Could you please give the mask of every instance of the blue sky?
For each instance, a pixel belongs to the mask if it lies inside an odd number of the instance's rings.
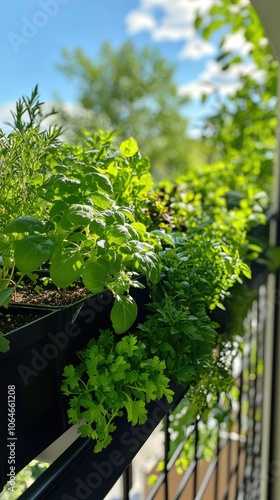
[[[236,88],[238,71],[233,71],[227,75],[223,74],[213,59],[216,51],[214,43],[206,43],[198,39],[191,27],[195,8],[200,8],[204,14],[215,0],[117,0],[103,0],[99,1],[87,0],[15,0],[2,3],[0,28],[1,40],[0,62],[1,66],[0,91],[0,119],[6,115],[13,102],[23,94],[30,94],[31,89],[38,83],[42,101],[52,101],[56,92],[60,94],[65,102],[71,103],[75,102],[75,87],[55,68],[55,64],[60,61],[60,53],[62,46],[69,49],[81,46],[89,56],[95,57],[101,44],[106,40],[116,47],[129,38],[138,46],[149,45],[157,46],[165,57],[178,65],[176,77],[180,92],[189,94],[195,99],[187,108],[193,128],[210,108],[202,108],[198,99],[202,92],[208,92],[213,86],[220,87],[223,94],[229,94]],[[240,45],[242,52],[247,49],[241,36],[236,40],[228,39],[229,49]]]

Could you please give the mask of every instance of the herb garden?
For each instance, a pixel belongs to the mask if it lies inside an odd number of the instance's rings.
[[[234,345],[234,332],[224,328],[225,314],[234,309],[238,295],[247,298],[234,318],[235,327],[240,330],[253,296],[244,292],[251,277],[250,265],[265,251],[266,241],[263,237],[269,196],[259,188],[257,170],[250,175],[231,164],[225,169],[222,163],[190,170],[173,184],[163,181],[154,187],[148,158],[142,157],[135,139],[131,138],[119,144],[114,135],[107,132],[85,133],[81,145],[70,145],[61,140],[61,131],[57,126],[42,127],[44,116],[36,87],[30,98],[24,97],[18,101],[10,132],[1,131],[1,170],[0,185],[1,240],[0,321],[1,379],[17,390],[18,410],[17,472],[39,454],[72,424],[78,424],[80,436],[92,439],[92,449],[96,452],[106,449],[118,431],[117,423],[120,416],[133,426],[146,423],[149,403],[162,399],[170,406],[184,387],[191,419],[218,405],[216,395],[229,390],[233,383],[228,359],[224,355],[224,346]],[[6,414],[1,417],[1,435],[6,433]],[[2,465],[2,486],[6,481],[7,469]],[[0,398],[6,400],[5,383]],[[5,449],[0,462],[6,464]],[[27,305],[24,292],[29,291]],[[57,301],[51,302],[54,293]]]
[[[277,64],[274,60],[256,13],[243,1],[224,0],[211,8],[210,15],[195,20],[195,29],[206,39],[218,33],[220,37],[220,52],[217,59],[225,72],[243,59],[224,49],[224,34],[218,29],[227,27],[233,33],[242,33],[251,46],[250,56],[263,77],[241,76],[241,86],[232,97],[219,101],[217,111],[205,124],[205,143],[212,151],[212,165],[190,167],[172,183],[168,179],[152,180],[150,159],[142,155],[135,136],[120,140],[115,133],[101,130],[79,132],[76,144],[66,142],[63,129],[55,123],[55,109],[46,114],[36,86],[31,94],[18,100],[10,123],[0,130],[0,408],[6,408],[8,390],[8,413],[1,410],[0,421],[1,486],[4,500],[18,498],[37,500],[90,498],[103,499],[119,478],[123,477],[123,500],[129,500],[131,462],[158,423],[164,419],[165,435],[164,459],[148,476],[147,499],[168,500],[172,491],[167,475],[181,474],[181,482],[172,498],[203,498],[212,479],[212,500],[236,498],[239,492],[245,500],[260,490],[262,478],[259,462],[262,444],[270,448],[264,460],[270,465],[274,443],[265,443],[262,425],[267,407],[273,407],[273,389],[263,381],[265,355],[267,373],[277,376],[279,300],[275,298],[280,280],[272,274],[279,270],[279,228],[269,243],[268,228],[279,225],[279,209],[271,210],[273,170],[275,151]],[[47,470],[41,475],[39,458],[52,446],[58,450]],[[79,437],[61,445],[56,443],[70,430],[77,429]],[[273,408],[266,414],[267,422],[278,426]],[[224,483],[218,473],[221,461],[227,468]],[[24,467],[33,476],[29,484],[21,477]],[[273,490],[273,473],[269,470],[265,480]],[[267,341],[264,334],[266,320],[271,326]],[[210,463],[206,473],[201,473],[201,462]],[[273,300],[272,313],[269,309],[269,295]],[[275,438],[269,429],[266,440]],[[13,490],[16,477],[19,489]]]

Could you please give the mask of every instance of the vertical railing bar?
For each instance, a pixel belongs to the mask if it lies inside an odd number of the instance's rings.
[[[168,459],[170,444],[169,422],[169,413],[165,418],[165,429],[164,450],[164,499],[167,500],[169,499],[168,476]]]
[[[263,410],[266,418],[263,422],[268,424],[263,426],[263,438],[264,446],[262,452],[262,476],[267,476],[270,466],[278,457],[280,444],[279,423],[279,414],[280,410],[279,391],[280,374],[279,367],[279,353],[280,349],[279,340],[280,310],[278,301],[276,299],[275,292],[279,292],[280,280],[280,274],[278,269],[274,276],[269,276],[268,285],[269,296],[274,302],[271,312],[271,318],[268,318],[266,332],[265,357],[267,362],[265,372],[265,386]],[[274,166],[274,183],[273,210],[276,216],[270,223],[270,233],[269,244],[273,247],[280,247],[280,189],[280,99],[280,69],[278,66],[277,96],[278,98],[278,109],[277,116],[278,120],[277,129],[277,141],[276,160]],[[261,488],[260,498],[274,500],[279,498],[280,483],[279,474],[269,481],[262,481]]]
[[[179,500],[179,499],[184,491],[184,490],[188,483],[195,469],[196,463],[195,465],[195,461],[194,461],[188,466],[187,470],[184,475],[182,480],[181,481],[175,494],[174,495],[174,500]]]
[[[262,483],[261,482],[262,471],[263,455],[263,426],[264,428],[263,422],[264,414],[263,410],[264,378],[264,373],[265,369],[264,365],[265,353],[265,334],[267,318],[267,296],[268,284],[267,282],[264,288],[263,286],[264,293],[263,302],[263,308],[265,312],[265,315],[260,326],[258,330],[258,342],[260,347],[260,351],[258,355],[259,363],[262,358],[262,371],[258,380],[259,384],[258,402],[259,406],[260,416],[259,446],[260,463],[259,470],[258,482],[259,494],[261,498]]]
[[[244,359],[244,353],[242,353],[242,363],[241,372],[239,378],[240,378],[239,399],[239,408],[237,418],[237,424],[238,428],[237,431],[240,437],[241,437],[242,425],[242,407],[243,385],[243,381]],[[236,498],[238,497],[239,481],[239,469],[240,465],[241,445],[241,441],[239,438],[238,442],[237,453],[237,458],[236,479],[235,483],[236,483],[235,489],[236,493]]]
[[[190,480],[195,471],[197,461],[200,460],[202,455],[205,448],[205,445],[200,445],[197,452],[197,456],[194,459],[189,465],[181,481],[175,494],[174,495],[174,500],[178,500],[184,491],[185,488],[187,484]]]
[[[230,436],[230,431],[229,433],[229,437],[227,441],[227,484],[223,498],[225,500],[227,500],[230,486],[231,476],[231,462],[232,444],[232,440]]]
[[[193,494],[193,499],[197,498],[196,497],[197,489],[197,483],[198,455],[198,447],[199,433],[198,426],[199,418],[197,417],[195,425],[195,436],[194,449],[195,453],[194,460],[195,464],[194,473]]]
[[[260,379],[260,372],[259,368],[262,355],[261,333],[263,329],[262,319],[261,302],[261,290],[259,290],[259,298],[258,303],[257,314],[256,343],[256,351],[255,374],[255,388],[254,407],[253,438],[253,457],[252,466],[253,472],[252,476],[253,478],[253,482],[252,486],[258,490],[259,488],[259,479],[260,471],[257,470],[257,463],[256,459],[258,456],[260,460],[261,446],[261,428],[257,431],[257,424],[256,420],[257,412],[259,413],[259,422],[261,427],[261,418],[260,412],[261,398],[261,392],[259,391]]]
[[[195,431],[195,425],[192,426],[192,431],[188,433],[187,438],[181,443],[178,446],[172,455],[167,465],[167,471],[169,472],[173,467],[176,461],[183,449],[185,444],[191,436]],[[153,500],[160,487],[164,482],[164,479],[165,475],[163,471],[158,477],[156,484],[154,486],[151,491],[146,500]],[[194,462],[192,462],[188,468],[186,472],[186,475],[191,476],[192,472],[189,472],[195,469],[194,468]],[[187,480],[187,483],[190,478],[190,476]]]
[[[230,436],[230,432],[228,432],[228,436],[224,444],[220,449],[221,450],[226,447],[227,449],[227,478],[226,485],[223,491],[223,495],[222,498],[223,500],[227,500],[229,491],[230,482],[232,477],[231,462],[230,457],[231,459],[231,443],[232,441]]]
[[[218,498],[218,494],[219,478],[219,467],[220,459],[219,461],[220,447],[220,424],[218,424],[217,442],[216,449],[216,457],[217,461],[215,471],[215,498]]]
[[[216,472],[219,460],[218,456],[217,456],[215,457],[214,457],[210,464],[206,473],[204,476],[202,483],[195,497],[195,500],[202,500],[206,489],[208,485],[213,474]],[[215,500],[218,498],[215,494]]]
[[[247,394],[247,402],[248,406],[247,411],[247,432],[245,452],[245,466],[242,484],[243,484],[243,492],[245,499],[246,497],[248,479],[248,475],[247,471],[248,471],[250,457],[249,456],[251,444],[251,428],[250,430],[251,422],[251,416],[250,389],[251,391],[250,382],[251,360],[252,331],[252,320],[253,312],[251,309],[250,320],[250,327],[248,328],[249,332],[249,339],[250,351],[247,357],[247,380],[246,385],[248,389]],[[249,476],[250,478],[250,473]]]
[[[217,439],[218,439],[215,457],[211,461],[209,465],[208,469],[203,478],[202,482],[196,495],[195,500],[203,500],[203,497],[209,483],[214,473],[215,473],[215,487],[214,500],[218,499],[218,490],[219,482],[217,479],[219,473],[218,471],[219,467],[220,455],[221,452],[224,448],[228,444],[229,438],[227,438],[222,446],[221,445],[219,439],[220,424],[218,427],[218,435]],[[177,497],[174,499],[177,500]]]
[[[253,462],[254,420],[254,415],[255,385],[253,381],[251,376],[253,372],[254,368],[254,361],[252,358],[252,352],[256,357],[256,348],[255,337],[256,329],[254,325],[256,318],[258,303],[254,302],[252,306],[250,318],[249,335],[249,339],[250,351],[248,357],[248,420],[247,439],[245,455],[245,470],[243,484],[244,482],[244,495],[246,499],[248,489],[251,490],[251,486],[253,473]]]
[[[264,371],[262,381],[262,454],[261,467],[260,500],[272,499],[273,495],[271,481],[266,480],[269,468],[269,464],[272,459],[271,455],[272,451],[273,442],[272,421],[273,417],[274,393],[273,381],[275,380],[275,368],[274,363],[276,335],[278,334],[276,326],[278,311],[277,307],[273,304],[272,299],[275,298],[275,290],[277,290],[277,275],[270,274],[268,277],[266,291],[266,303],[267,311],[265,328],[263,333],[264,343]],[[272,221],[271,222],[271,231],[272,229]]]
[[[229,484],[233,479],[236,475],[238,470],[239,465],[239,461],[238,457],[235,457],[235,462],[233,463],[231,463],[231,468],[229,476],[229,482],[224,491],[223,498],[223,500],[227,500],[226,499],[229,493]],[[236,491],[237,493],[237,488]]]
[[[122,484],[123,490],[122,499],[125,500],[129,500],[130,496],[130,493],[129,493],[132,486],[132,461],[125,470],[122,476]]]

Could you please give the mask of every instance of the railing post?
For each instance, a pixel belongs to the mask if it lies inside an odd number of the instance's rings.
[[[263,407],[262,461],[261,480],[261,500],[278,500],[280,497],[280,304],[278,298],[280,286],[280,272],[278,271],[276,275],[270,275],[268,281],[268,287],[267,294],[268,298],[267,315],[264,355],[264,385],[263,390],[264,394]],[[270,246],[280,246],[280,125],[280,107],[278,104],[278,125],[277,134],[278,138],[277,157],[275,164],[274,183],[274,213],[275,215],[270,224]],[[278,82],[278,96],[280,96],[280,73],[279,71]]]
[[[129,493],[132,487],[133,476],[132,475],[132,461],[124,472],[122,477],[123,487],[123,493],[122,500],[129,500]]]
[[[261,495],[261,500],[278,500],[280,496],[280,376],[280,303],[278,299],[280,287],[280,270],[274,275],[269,276],[267,291],[268,295],[267,318],[264,352],[264,393],[262,422],[263,420],[262,445]],[[280,33],[279,29],[280,13],[280,0],[251,0],[263,24],[276,58],[280,61]],[[280,246],[280,134],[279,130],[280,118],[280,107],[278,103],[278,124],[277,135],[278,139],[277,156],[274,175],[274,212],[275,216],[270,225],[270,246]],[[278,77],[278,97],[280,102],[280,71]]]

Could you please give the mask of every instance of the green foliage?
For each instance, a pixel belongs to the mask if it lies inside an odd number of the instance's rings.
[[[126,335],[116,344],[112,333],[108,330],[100,331],[99,340],[91,340],[83,351],[78,352],[81,363],[76,367],[69,365],[64,370],[64,381],[61,389],[67,396],[71,396],[68,414],[70,423],[80,424],[79,429],[82,436],[91,437],[95,442],[95,452],[99,451],[106,447],[112,440],[112,433],[116,428],[115,419],[125,413],[129,422],[133,425],[144,423],[147,418],[146,403],[166,396],[167,400],[171,402],[173,392],[168,388],[169,380],[164,374],[166,364],[156,356],[150,357],[144,345],[138,341],[136,336]]]
[[[34,460],[31,462],[15,476],[15,481],[16,485],[13,491],[8,491],[9,484],[6,485],[1,493],[1,500],[16,500],[24,493],[27,488],[32,485],[37,478],[47,469],[49,464],[43,462],[39,462]]]
[[[113,49],[108,43],[103,44],[97,57],[89,58],[80,47],[71,52],[65,49],[62,53],[63,60],[57,67],[77,87],[77,112],[71,114],[62,108],[60,116],[67,127],[67,138],[78,143],[82,136],[82,130],[115,130],[124,139],[136,137],[143,155],[150,158],[153,173],[160,179],[163,175],[169,178],[186,168],[192,162],[205,162],[207,155],[203,150],[203,146],[187,137],[187,120],[184,115],[183,110],[187,99],[179,95],[177,86],[174,78],[175,66],[164,59],[156,49],[148,47],[138,49],[129,40],[117,49]]]
[[[145,225],[149,218],[145,215],[148,194],[152,186],[148,160],[142,158],[138,150],[137,142],[131,138],[121,144],[119,150],[112,146],[112,135],[100,132],[99,134],[86,134],[83,146],[74,146],[57,143],[55,156],[44,157],[44,161],[40,168],[44,168],[44,177],[36,188],[36,203],[23,214],[14,207],[12,221],[7,213],[6,226],[2,230],[2,240],[0,247],[2,267],[0,301],[6,306],[15,286],[19,286],[25,275],[31,275],[42,266],[49,268],[49,274],[53,284],[60,288],[66,288],[81,279],[88,290],[95,294],[108,288],[118,298],[111,315],[113,326],[120,334],[126,331],[133,323],[137,315],[137,306],[128,294],[131,286],[141,286],[137,279],[140,273],[145,275],[149,282],[156,282],[159,278],[159,260],[154,248],[159,245],[157,236],[149,234]],[[20,135],[24,129],[24,124],[20,127],[21,114],[16,120],[14,137]],[[32,190],[32,173],[21,180]],[[26,130],[38,133],[37,127],[31,119]],[[34,115],[41,105],[36,102],[29,114]],[[10,136],[6,136],[7,144],[10,140]]]
[[[140,330],[139,336],[151,350],[151,353],[160,353],[161,357],[166,360],[167,373],[178,382],[192,382],[198,379],[200,375],[207,372],[213,363],[213,350],[217,342],[217,336],[214,329],[217,325],[210,320],[209,311],[218,307],[223,308],[223,303],[229,292],[228,291],[241,276],[250,272],[248,267],[242,260],[237,252],[236,247],[232,249],[224,234],[220,234],[210,224],[200,229],[191,229],[184,235],[173,235],[174,248],[164,250],[161,254],[162,273],[160,282],[153,289],[152,297],[153,303],[149,307],[152,313],[144,324],[138,326]]]
[[[266,223],[265,212],[269,206],[269,194],[259,188],[253,168],[250,172],[243,172],[239,165],[232,162],[226,165],[221,162],[208,166],[190,169],[186,175],[180,177],[174,184],[162,182],[155,193],[149,209],[154,223],[167,231],[171,229],[185,231],[195,239],[200,238],[206,230],[205,240],[202,244],[206,246],[209,239],[226,254],[225,267],[229,266],[229,262],[237,256],[241,256],[244,262],[241,266],[243,274],[250,278],[247,265],[256,260],[268,244],[251,235],[252,229]]]
[[[217,56],[218,60],[223,61],[226,70],[229,65],[239,62],[236,60],[237,54],[239,59],[244,60],[248,56],[238,53],[238,49],[230,52],[225,51],[224,46],[227,33],[233,34],[242,32],[246,42],[251,43],[249,54],[250,58],[253,59],[259,68],[267,68],[271,59],[271,50],[266,40],[266,35],[264,29],[256,12],[251,4],[242,0],[224,0],[221,2],[217,2],[209,9],[209,15],[201,19],[196,19],[196,27],[198,31],[204,38],[209,39],[214,35],[219,39],[220,52]]]
[[[110,318],[114,327],[115,333],[120,334],[126,332],[135,321],[137,316],[138,310],[137,305],[134,299],[129,295],[127,296],[117,296],[110,314]]]
[[[226,98],[217,98],[214,113],[206,120],[205,131],[206,143],[212,151],[214,160],[221,160],[228,166],[230,162],[246,176],[254,175],[255,183],[260,191],[264,190],[271,194],[272,172],[276,146],[277,106],[277,86],[278,64],[273,57],[264,29],[254,8],[248,3],[241,0],[224,0],[220,2],[215,2],[208,15],[202,19],[198,19],[196,24],[198,31],[203,37],[218,40],[219,52],[216,58],[225,72],[230,68],[238,68],[239,63],[252,65],[250,74],[240,77],[240,85],[235,94]],[[234,34],[240,34],[250,45],[249,53],[244,55],[236,50],[228,52],[225,45],[227,33]]]
[[[8,135],[0,128],[0,163],[1,167],[0,184],[0,231],[16,214],[21,215],[42,213],[44,208],[39,199],[39,192],[46,177],[46,165],[55,160],[56,150],[61,129],[56,126],[45,129],[41,127],[46,118],[55,114],[54,109],[49,113],[43,113],[43,104],[39,100],[38,90],[36,86],[29,97],[24,97],[17,102],[16,111],[12,112],[13,122],[7,124],[13,129]]]

